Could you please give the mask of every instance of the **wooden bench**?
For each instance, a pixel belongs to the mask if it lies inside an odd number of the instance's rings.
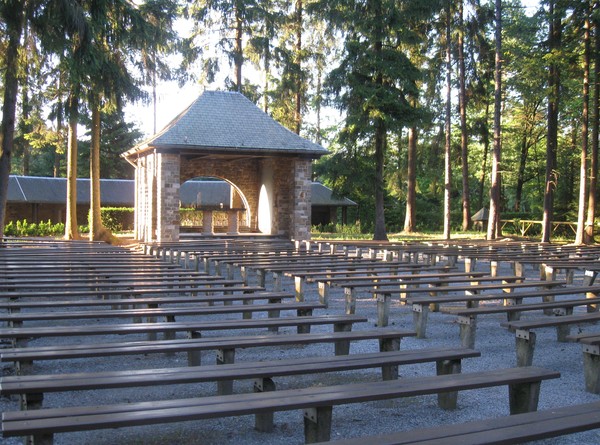
[[[425,338],[428,315],[431,305],[437,310],[440,304],[447,302],[463,302],[468,305],[477,301],[499,299],[510,299],[514,295],[525,295],[513,293],[512,290],[534,287],[545,289],[564,285],[565,281],[528,281],[491,284],[477,284],[475,279],[473,284],[449,286],[439,286],[432,288],[409,287],[398,289],[394,286],[382,285],[369,290],[377,301],[379,326],[387,326],[388,323],[392,294],[398,293],[401,298],[403,294],[430,293],[435,295],[426,297],[409,297],[404,300],[412,305],[413,319],[418,338]],[[538,290],[534,296],[545,298],[546,290]],[[481,294],[481,292],[502,290],[502,295],[494,294]],[[437,295],[451,292],[462,292],[466,294],[457,296],[451,295]]]
[[[595,323],[600,321],[600,312],[571,315],[561,315],[553,317],[545,317],[541,319],[529,320],[521,320],[501,323],[501,326],[505,327],[515,332],[517,366],[529,366],[532,364],[536,341],[536,334],[532,330],[547,327],[556,327],[557,331],[557,340],[560,342],[565,342],[569,340],[570,326],[579,324],[590,323]]]
[[[453,274],[461,274],[456,272],[451,272],[452,268],[448,266],[434,266],[422,264],[414,264],[411,266],[397,268],[395,273],[385,275],[386,279],[375,271],[368,275],[364,272],[349,270],[332,274],[323,269],[320,273],[311,275],[295,273],[295,283],[296,287],[302,287],[301,281],[304,280],[309,283],[316,283],[318,288],[319,297],[321,302],[328,304],[329,288],[333,286],[342,287],[348,295],[346,299],[350,301],[355,300],[354,289],[361,287],[371,287],[374,281],[378,279],[396,282],[400,285],[403,280],[407,280],[418,279],[413,277],[431,278],[434,276],[450,276]],[[347,306],[347,311],[350,310]]]
[[[103,357],[158,353],[172,354],[182,352],[187,354],[189,366],[199,366],[201,361],[200,351],[217,350],[217,363],[234,363],[236,348],[271,347],[285,345],[301,346],[318,343],[334,343],[335,355],[348,355],[351,341],[374,339],[380,340],[380,351],[398,350],[401,338],[414,335],[413,331],[384,330],[360,331],[346,331],[334,328],[334,332],[320,333],[308,333],[277,335],[252,335],[202,338],[197,335],[187,339],[151,341],[136,341],[44,346],[6,349],[0,352],[0,362],[14,362],[17,373],[21,375],[29,374],[34,361],[45,360],[87,359],[95,357]]]
[[[131,318],[134,323],[146,318],[150,322],[155,322],[158,317],[164,318],[168,322],[175,322],[177,317],[192,316],[203,316],[221,314],[242,314],[244,319],[250,319],[255,312],[267,312],[269,317],[279,317],[282,311],[296,311],[298,316],[310,316],[315,309],[324,309],[325,305],[319,303],[291,302],[293,303],[243,304],[216,306],[208,306],[196,305],[181,307],[162,307],[126,309],[103,309],[97,310],[93,309],[74,311],[30,311],[7,314],[0,314],[0,321],[7,322],[8,326],[15,328],[21,327],[24,322],[39,321],[61,322],[68,320],[111,319]]]
[[[515,444],[551,438],[600,428],[600,401],[591,403],[553,408],[539,411],[474,421],[458,424],[440,425],[432,427],[382,435],[345,439],[328,442],[320,442],[320,445],[391,445],[496,445]]]
[[[333,406],[431,394],[439,394],[438,403],[442,409],[455,409],[457,402],[454,397],[446,398],[444,393],[508,385],[510,413],[515,414],[537,410],[540,386],[543,380],[560,377],[558,372],[538,368],[528,367],[491,370],[483,372],[428,376],[373,382],[240,394],[98,406],[83,406],[10,412],[4,412],[2,418],[3,437],[32,435],[34,444],[51,444],[55,433],[135,426],[245,415],[257,415],[256,428],[261,431],[272,431],[273,423],[264,421],[262,414],[300,409],[304,409],[305,443],[311,443],[330,439]]]
[[[581,343],[583,355],[583,366],[586,391],[596,394],[600,394],[600,333],[596,332],[589,332],[580,334],[567,336],[567,340]]]
[[[460,336],[462,347],[474,347],[476,338],[477,316],[482,315],[503,313],[507,315],[508,321],[518,321],[521,312],[530,311],[540,311],[554,310],[556,314],[564,314],[568,315],[572,314],[574,307],[596,305],[600,303],[600,298],[586,298],[584,299],[579,299],[545,302],[529,304],[499,305],[492,305],[483,307],[459,308],[442,308],[441,311],[448,314],[456,315],[460,330]],[[600,288],[597,288],[595,292],[600,294]],[[553,293],[553,295],[560,295],[560,293]]]
[[[111,306],[124,308],[136,306],[157,307],[167,304],[201,303],[212,305],[216,303],[231,304],[235,302],[242,302],[242,304],[250,304],[258,300],[266,300],[270,303],[280,303],[284,300],[294,298],[294,294],[286,292],[267,292],[257,291],[240,293],[201,295],[184,295],[194,293],[185,290],[182,296],[173,296],[157,297],[145,296],[147,292],[132,295],[133,299],[123,297],[116,300],[97,298],[102,295],[95,292],[84,292],[84,295],[74,295],[74,297],[85,296],[91,297],[84,299],[65,299],[43,298],[39,295],[35,299],[0,301],[0,309],[4,309],[11,313],[18,312],[23,309],[48,308],[84,307],[105,306]],[[56,297],[56,293],[52,292],[45,297]],[[166,293],[173,294],[170,289]],[[61,294],[58,298],[65,296]]]
[[[396,337],[374,334],[373,338],[394,346],[392,347],[383,346],[382,352],[329,356],[318,356],[256,362],[223,363],[215,365],[210,365],[156,369],[134,369],[66,374],[11,376],[0,377],[0,395],[7,397],[15,395],[19,396],[22,409],[40,409],[45,393],[57,392],[83,391],[210,382],[218,382],[217,394],[233,394],[233,381],[253,379],[255,388],[275,390],[274,377],[292,376],[373,368],[381,367],[382,380],[390,380],[398,378],[398,366],[432,362],[436,363],[437,374],[460,373],[462,359],[481,356],[478,351],[460,348],[452,349],[447,348],[400,351],[394,348],[399,347],[400,341],[407,333],[399,330]]]
[[[348,265],[340,264],[329,265],[326,267],[321,267],[288,268],[280,271],[273,270],[273,274],[284,275],[293,279],[297,300],[301,302],[304,298],[304,287],[307,282],[317,282],[316,279],[320,277],[324,278],[331,277],[365,275],[382,273],[397,274],[401,272],[408,272],[422,269],[425,265],[394,261],[384,261],[380,262],[352,265],[350,268]],[[327,289],[328,283],[318,284],[321,302],[327,302]]]
[[[15,359],[18,353],[29,355],[34,351],[33,347],[23,347],[30,338],[38,338],[67,337],[109,335],[155,334],[163,332],[169,338],[176,332],[185,332],[189,338],[199,338],[202,331],[215,331],[257,329],[266,328],[273,330],[285,327],[296,327],[299,333],[309,333],[311,326],[320,325],[333,325],[334,332],[346,332],[351,330],[353,324],[367,321],[366,317],[342,315],[343,316],[323,315],[319,316],[285,317],[233,320],[234,319],[203,321],[170,322],[118,324],[33,327],[9,328],[0,329],[0,338],[10,339],[18,348],[0,350],[0,361],[20,361]],[[90,354],[94,348],[88,344]],[[33,356],[27,360],[34,360]],[[67,346],[68,351],[72,346]]]
[[[73,288],[92,288],[95,290],[131,288],[153,288],[160,287],[183,288],[198,288],[204,286],[219,286],[223,287],[244,285],[243,280],[230,280],[224,279],[220,278],[191,279],[171,281],[164,281],[159,278],[149,281],[134,281],[110,282],[106,281],[74,283],[73,286],[63,286],[68,289]],[[20,286],[27,292],[43,289],[56,288],[56,285],[53,285],[51,280],[44,284],[40,284],[33,282],[29,284],[24,284]],[[0,291],[10,291],[19,287],[11,283],[4,282],[0,282]],[[58,281],[57,285],[62,284]]]
[[[29,292],[21,291],[12,291],[0,292],[0,299],[19,300],[32,298],[37,299],[44,297],[45,298],[93,297],[102,298],[114,298],[129,297],[145,295],[187,295],[210,294],[223,293],[227,294],[259,292],[265,291],[264,287],[254,286],[238,286],[216,287],[209,286],[191,287],[172,287],[167,285],[166,287],[155,287],[141,288],[90,290],[61,290],[60,292],[52,291],[33,291]]]

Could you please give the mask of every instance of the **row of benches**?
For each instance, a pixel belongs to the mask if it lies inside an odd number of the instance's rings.
[[[414,378],[382,383],[376,382],[274,391],[272,379],[279,372],[302,373],[301,361],[282,362],[279,370],[269,370],[269,363],[253,365],[239,362],[231,364],[233,356],[222,351],[230,351],[221,343],[221,349],[212,347],[221,351],[220,363],[230,363],[216,366],[212,371],[218,373],[219,367],[230,366],[232,379],[241,379],[253,372],[262,373],[256,386],[257,394],[239,394],[224,396],[112,405],[108,407],[53,408],[36,410],[34,414],[11,413],[3,418],[3,428],[6,436],[34,433],[37,442],[51,441],[52,434],[68,431],[138,425],[150,423],[176,422],[184,420],[258,413],[256,423],[258,429],[269,430],[273,426],[272,415],[273,411],[303,409],[305,416],[306,442],[330,439],[333,406],[349,403],[428,394],[441,394],[440,403],[441,407],[452,408],[456,403],[456,391],[506,384],[510,388],[511,414],[536,409],[541,380],[558,377],[558,373],[529,367],[478,373],[447,374],[461,369],[455,360],[442,358],[444,353],[449,354],[453,351],[439,351],[431,354],[443,371],[437,376]],[[305,360],[306,371],[317,372],[327,366],[348,366],[355,360],[366,360],[370,367],[383,367],[389,375],[394,375],[394,366],[406,363],[402,361],[393,364],[394,360],[409,360],[411,353],[414,360],[425,360],[428,351],[397,351],[393,342],[381,351],[368,357],[338,356],[333,360],[316,359],[314,367],[309,359]],[[268,335],[264,338],[275,345],[277,341],[299,341],[324,334],[304,334]],[[361,331],[339,330],[329,335],[329,342],[351,341],[353,336],[365,335]],[[126,374],[107,374],[106,386],[123,384]],[[243,320],[242,323],[276,323],[286,319],[300,319],[296,317],[284,317],[280,319],[254,320]],[[245,346],[241,342],[246,336],[229,338],[232,349]],[[188,342],[187,340],[154,341],[155,344],[174,344]],[[206,368],[205,378],[209,378],[211,368],[204,366],[190,371],[201,373]],[[131,380],[140,383],[145,379],[142,374],[132,374]],[[77,385],[76,380],[65,379],[64,386]],[[383,335],[387,330],[376,329],[372,337]],[[31,298],[8,303],[35,303]],[[178,329],[189,332],[190,324],[182,324]],[[184,378],[185,370],[179,371],[173,379]],[[460,348],[458,354],[477,354]],[[142,323],[148,325],[170,325],[173,323]],[[386,359],[390,361],[373,365],[374,361]],[[210,341],[207,336],[193,341]],[[38,393],[33,392],[29,399],[33,401]],[[226,386],[219,386],[226,393]],[[386,349],[392,349],[394,357]],[[29,328],[19,327],[23,332]],[[410,331],[404,335],[415,335]],[[197,374],[193,378],[204,378]],[[321,317],[301,317],[317,319]],[[31,376],[21,376],[25,380]],[[348,349],[344,347],[338,353]]]

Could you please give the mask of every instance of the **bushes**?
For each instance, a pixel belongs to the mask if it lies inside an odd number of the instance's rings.
[[[112,232],[118,232],[130,230],[133,230],[134,224],[134,208],[116,208],[108,207],[106,208],[101,208],[101,216],[102,222],[105,228]]]
[[[28,223],[27,220],[15,222],[11,221],[5,226],[4,233],[5,236],[62,236],[65,232],[65,227],[64,223],[60,223],[54,224],[49,220],[45,222],[35,223]]]
[[[37,223],[30,223],[26,220],[21,220],[17,221],[10,221],[5,225],[4,236],[63,236],[65,232],[65,223],[52,223],[50,220]],[[134,213],[133,208],[101,208],[101,216],[104,227],[113,232],[117,232],[133,229]],[[89,230],[88,225],[80,225],[78,229],[80,233],[87,233]]]

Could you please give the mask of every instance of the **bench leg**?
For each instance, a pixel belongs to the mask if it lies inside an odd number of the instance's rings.
[[[272,432],[274,428],[274,412],[267,412],[265,413],[260,413],[255,415],[255,430],[262,432]],[[256,393],[261,392],[271,391],[275,391],[276,389],[275,383],[273,382],[271,378],[262,378],[254,381],[253,391]]]
[[[230,364],[234,363],[235,359],[235,349],[220,349],[217,351],[216,362],[217,365]],[[217,391],[218,395],[228,395],[233,394],[233,380],[226,380],[222,381],[217,381]]]
[[[201,362],[201,351],[197,350],[189,350],[188,353],[188,366],[200,366]],[[197,331],[192,331],[187,333],[188,339],[197,339],[201,338],[201,332]]]
[[[426,328],[428,316],[429,308],[427,304],[418,305],[414,304],[412,310],[413,308],[413,317],[414,325],[416,333],[416,337],[421,339],[426,338]]]
[[[456,360],[442,360],[436,362],[436,369],[437,375],[457,374],[461,373],[461,359]],[[458,391],[450,391],[452,392],[438,393],[438,404],[440,408],[447,410],[453,410],[457,408]]]
[[[475,345],[477,321],[475,316],[459,316],[457,319],[460,329],[460,337],[462,347],[473,349]]]
[[[248,286],[249,284],[249,275],[246,267],[244,266],[240,266],[240,271],[241,279],[242,279],[245,286]]]
[[[329,288],[328,284],[324,282],[318,282],[318,284],[319,302],[328,306]]]
[[[297,302],[303,302],[305,301],[303,292],[304,282],[304,278],[299,276],[295,276],[294,279],[295,294],[295,298]]]
[[[380,352],[385,352],[400,351],[401,336],[396,338],[384,339],[380,340]],[[394,380],[398,379],[399,375],[399,369],[398,365],[387,365],[381,367],[382,375],[382,380]]]
[[[283,287],[282,282],[282,277],[283,273],[279,272],[274,272],[272,273],[273,277],[273,290],[276,292],[281,292]]]
[[[440,308],[440,307],[439,303],[431,303],[429,306],[429,310],[432,312],[439,312]],[[431,285],[428,287],[433,288],[439,287],[441,286],[445,286],[445,282],[440,284]],[[431,291],[430,293],[429,291],[429,296],[434,297],[438,295],[437,291]]]
[[[252,319],[252,312],[248,311],[246,311],[242,313],[243,320],[244,319]],[[250,300],[245,300],[241,303],[244,305],[252,305],[254,302]]]
[[[15,371],[16,375],[29,375],[33,373],[32,371],[33,367],[33,361],[28,360],[24,360],[22,361],[16,361],[15,364]]]
[[[356,308],[356,297],[354,288],[350,287],[344,287],[345,301],[346,302],[345,307],[345,314],[349,315],[354,314],[355,314]]]
[[[557,341],[563,343],[570,342],[567,338],[570,334],[571,330],[571,327],[568,323],[563,325],[556,325],[557,337]],[[568,315],[572,315],[573,311],[573,308],[567,308],[563,310],[556,310],[554,315],[561,316]]]
[[[43,393],[28,393],[24,394],[20,394],[19,398],[20,404],[20,410],[33,410],[42,408],[43,400]]]
[[[257,279],[257,286],[265,288],[265,272],[262,270],[258,270],[256,271]]]
[[[600,394],[600,348],[596,345],[583,345],[583,352],[584,372],[586,391],[595,394]]]
[[[26,436],[24,441],[25,445],[53,445],[53,434],[37,434],[39,435],[27,436]]]
[[[538,406],[541,381],[536,382],[522,383],[509,385],[509,397],[510,415],[536,411]]]
[[[377,301],[378,323],[378,327],[385,327],[389,325],[389,318],[390,306],[391,294],[376,294]]]
[[[335,348],[335,355],[348,355],[350,347],[350,340],[339,340],[335,342],[334,350]],[[352,327],[352,323],[335,323],[334,326],[334,332],[350,332]]]
[[[326,441],[330,441],[332,416],[332,406],[323,406],[323,407],[304,409],[304,420],[305,442],[306,444]]]
[[[528,366],[532,366],[533,357],[535,349],[536,337],[535,332],[528,331],[524,330],[517,330],[515,335],[516,343],[516,350],[517,366],[521,367]]]
[[[584,277],[582,282],[582,286],[591,286],[594,282],[598,272],[590,270],[586,270],[584,274]]]

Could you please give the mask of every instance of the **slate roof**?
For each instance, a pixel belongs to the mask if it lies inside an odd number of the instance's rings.
[[[26,202],[46,204],[66,204],[67,182],[66,178],[17,176],[9,176],[7,202]],[[133,180],[113,179],[101,179],[101,201],[104,206],[132,206],[134,201],[134,184]],[[90,179],[78,178],[77,183],[77,204],[90,204]]]
[[[486,208],[482,208],[472,216],[471,219],[474,222],[484,221],[488,221],[489,219],[489,210]]]
[[[347,198],[333,198],[332,190],[322,184],[317,182],[313,182],[312,184],[311,201],[312,206],[357,206],[358,204],[351,200]]]
[[[282,126],[243,95],[237,92],[205,91],[192,104],[169,123],[163,130],[124,153],[123,157],[130,157],[148,150],[157,149],[169,149],[190,150],[206,153],[227,153],[262,154],[270,153],[304,155],[316,158],[328,153],[326,149],[301,137]]]
[[[11,175],[9,179],[8,194],[8,203],[66,204],[66,178],[15,176]],[[196,203],[198,192],[202,192],[202,205],[215,206],[221,203],[229,204],[230,200],[231,186],[225,181],[216,181],[198,180],[196,181],[188,181],[181,185],[180,192],[180,200],[182,204],[188,206]],[[133,180],[116,179],[101,179],[101,202],[103,206],[134,207],[135,185]],[[333,199],[331,190],[319,183],[312,182],[312,205],[329,206],[353,206],[357,204],[347,198]],[[84,205],[90,203],[90,180],[81,178],[77,180],[77,203]]]

